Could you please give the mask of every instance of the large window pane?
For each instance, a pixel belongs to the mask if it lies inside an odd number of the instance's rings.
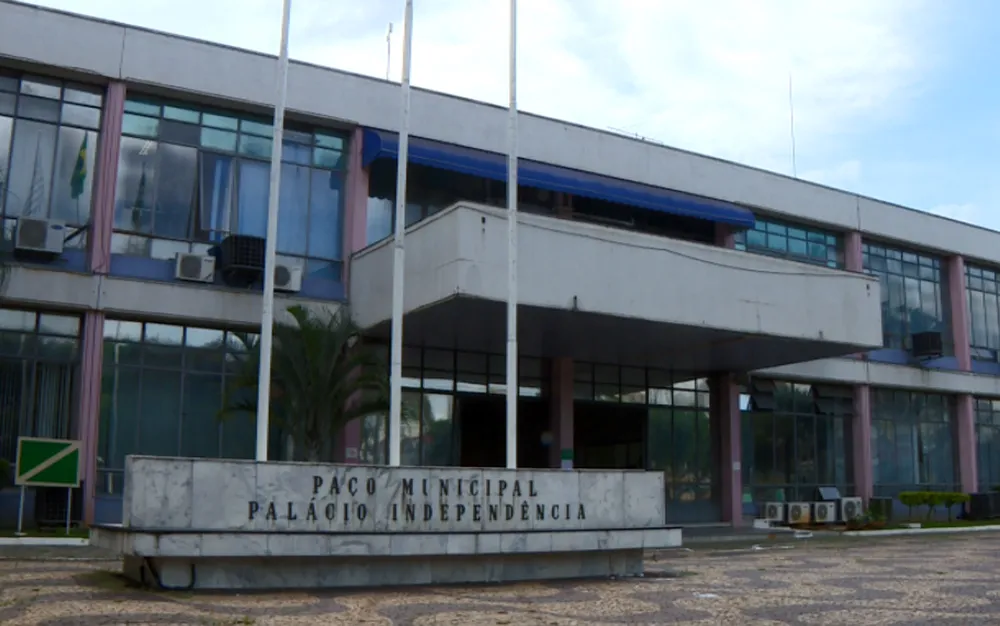
[[[864,269],[881,280],[884,346],[892,348],[911,349],[911,335],[918,332],[941,331],[944,326],[944,310],[942,304],[940,263],[938,259],[907,251],[868,244],[863,245]]]
[[[286,163],[282,165],[282,176],[280,190],[279,219],[277,249],[281,253],[305,256],[309,234],[309,196],[311,184],[310,179],[310,168]]]
[[[153,233],[160,236],[179,239],[185,239],[190,236],[194,208],[197,173],[197,149],[164,143],[160,143],[158,152],[159,160],[157,169],[158,174]]]
[[[238,220],[237,233],[262,237],[266,236],[269,196],[269,167],[266,163],[246,160],[240,162],[239,173]],[[282,180],[282,187],[286,186]]]
[[[116,194],[115,228],[128,231],[147,233],[152,230],[152,209],[154,205],[157,172],[156,167],[157,143],[147,140],[123,137],[120,152]]]
[[[197,239],[203,241],[220,241],[230,228],[234,190],[234,170],[232,158],[225,156],[208,153],[203,153],[201,157],[200,180],[200,219]]]
[[[177,456],[179,452],[180,422],[182,390],[182,373],[171,371],[156,371],[147,369],[142,372],[142,395],[140,401],[138,449],[140,453],[158,456]]]
[[[57,134],[57,127],[50,124],[21,120],[17,120],[14,125],[13,140],[13,147],[11,151],[10,177],[7,184],[6,215],[20,215],[36,217],[47,217],[53,176],[53,167]]]
[[[337,172],[312,171],[312,187],[310,201],[308,251],[310,257],[335,260],[340,260],[342,256],[343,233],[341,227],[342,222],[341,195],[343,179]]]
[[[51,217],[76,225],[86,224],[89,220],[97,145],[97,133],[63,126],[59,131],[58,148],[56,157],[55,184],[53,188]]]
[[[422,419],[422,464],[428,466],[449,466],[457,464],[458,458],[457,452],[454,448],[456,422],[454,421],[452,396],[440,394],[426,394]]]
[[[184,380],[183,397],[184,401],[181,424],[181,436],[180,455],[187,457],[217,457],[220,453],[220,422],[218,418],[219,407],[223,406],[223,382],[221,374],[196,374],[188,373]]]

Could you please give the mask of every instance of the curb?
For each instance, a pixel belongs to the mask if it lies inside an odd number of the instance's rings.
[[[863,531],[843,531],[841,534],[848,537],[875,537],[898,536],[928,534],[950,534],[984,532],[993,532],[1000,531],[1000,525],[987,525],[985,526],[975,526],[963,527],[941,528],[898,529]]]
[[[90,542],[89,538],[57,537],[16,537],[12,538],[0,538],[0,547],[21,546],[50,547],[78,547],[89,546]]]

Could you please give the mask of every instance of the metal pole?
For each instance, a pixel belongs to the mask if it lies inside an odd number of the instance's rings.
[[[402,365],[405,250],[404,243],[410,104],[410,87],[413,0],[406,0],[404,10],[403,61],[401,84],[401,119],[398,150],[396,195],[394,229],[394,257],[392,289],[391,348],[389,440],[389,466],[400,466],[401,457]]]
[[[516,95],[516,0],[510,0],[509,116],[508,125],[508,170],[507,193],[508,217],[508,288],[506,378],[506,436],[507,468],[512,469],[517,468],[517,409],[519,393],[518,382],[517,305],[517,220],[518,180],[517,173],[518,155],[518,125]]]
[[[73,491],[72,486],[67,489],[67,508],[65,528],[65,533],[67,536],[70,534],[71,518],[72,495]]]
[[[291,0],[284,0],[281,30],[281,41],[277,69],[276,99],[270,172],[270,181],[264,268],[264,287],[263,291],[260,344],[260,358],[257,402],[256,461],[266,461],[268,457],[269,413],[274,311],[274,271],[276,259],[276,249],[284,118],[287,95],[288,55],[288,41]]]
[[[18,514],[18,518],[16,536],[23,536],[22,528],[23,530],[23,517],[25,494],[25,486],[21,484],[20,489],[20,496]]]

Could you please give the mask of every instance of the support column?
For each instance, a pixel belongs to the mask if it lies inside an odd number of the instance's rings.
[[[948,270],[947,284],[950,309],[951,340],[958,367],[962,371],[971,371],[971,359],[969,329],[969,313],[968,300],[966,292],[965,262],[963,257],[957,255],[950,257],[947,264]]]
[[[96,175],[88,240],[90,271],[99,274],[106,274],[110,271],[111,241],[114,218],[114,205],[117,180],[122,123],[126,93],[125,83],[113,82],[108,85],[105,96],[97,157],[95,167]]]
[[[961,491],[968,493],[974,493],[978,491],[978,480],[977,447],[974,412],[974,398],[968,394],[957,395],[955,416],[956,450],[958,461],[959,482]]]
[[[366,244],[367,204],[369,185],[369,173],[363,166],[362,156],[363,146],[363,130],[359,127],[354,130],[348,145],[347,173],[345,195],[344,228],[342,278],[345,288],[345,294],[349,295],[351,258],[354,253],[364,248]],[[343,462],[349,464],[358,464],[361,439],[362,420],[358,418],[345,426],[342,439],[343,445],[337,456]]]
[[[104,313],[90,311],[84,314],[82,340],[82,352],[77,410],[77,427],[75,435],[82,443],[84,524],[94,524],[94,519],[97,488],[97,456],[99,441],[99,427],[101,406],[103,351]]]
[[[854,395],[854,418],[851,431],[852,435],[852,446],[853,480],[855,487],[855,496],[863,498],[866,506],[873,494],[873,474],[871,444],[871,416],[870,387],[866,385],[857,385],[853,387]]]
[[[739,388],[732,373],[725,373],[711,377],[711,405],[710,409],[720,436],[720,459],[721,515],[722,521],[731,523],[734,528],[743,525],[742,499],[742,484],[741,415],[739,403]]]
[[[845,239],[845,267],[848,271],[857,272],[864,272],[863,261],[862,234],[858,231],[851,231],[846,234]]]
[[[550,467],[571,470],[574,466],[574,435],[573,374],[574,364],[571,357],[558,357],[551,360],[550,383],[550,429],[552,433],[552,444],[550,448]]]

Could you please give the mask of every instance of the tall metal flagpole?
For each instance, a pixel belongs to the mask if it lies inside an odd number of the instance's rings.
[[[506,434],[507,468],[512,469],[517,468],[517,433],[518,375],[517,312],[517,220],[518,180],[517,172],[518,158],[518,124],[516,94],[516,10],[517,0],[510,0],[509,85],[508,156],[507,202],[508,208],[508,284],[506,382]]]
[[[276,260],[276,252],[283,130],[287,93],[289,20],[290,16],[291,0],[284,0],[282,17],[280,50],[277,67],[276,99],[270,172],[270,180],[264,267],[264,287],[262,301],[260,352],[257,405],[256,460],[265,462],[268,457],[269,413],[274,311],[274,271]]]
[[[412,0],[406,0],[404,9],[403,62],[401,82],[401,119],[398,149],[394,236],[394,260],[392,282],[391,352],[389,442],[389,466],[399,466],[401,461],[402,364],[403,312],[405,254],[404,241],[410,106],[410,89],[412,22]]]

